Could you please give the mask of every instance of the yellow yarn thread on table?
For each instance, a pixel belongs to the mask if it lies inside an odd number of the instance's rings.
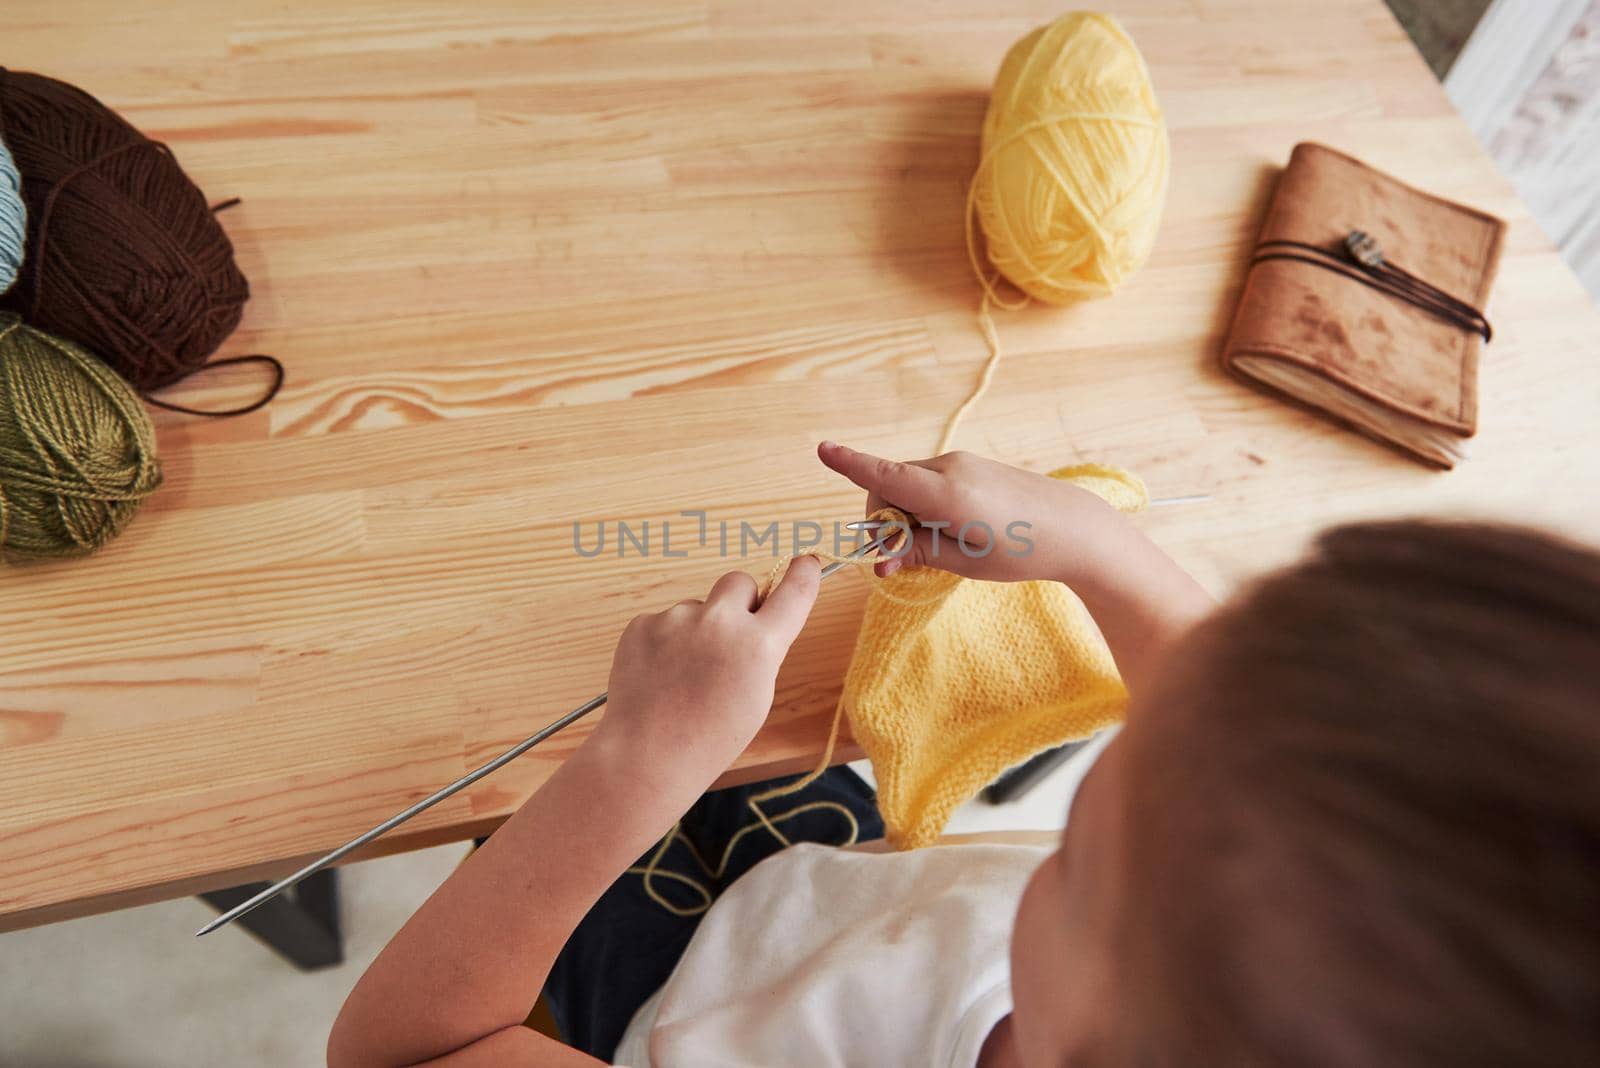
[[[936,451],[947,452],[960,421],[988,389],[1003,352],[990,309],[1020,309],[1032,299],[1058,305],[1111,294],[1143,265],[1152,249],[1165,200],[1170,166],[1167,130],[1144,60],[1132,39],[1112,16],[1076,11],[1028,34],[1009,50],[999,70],[983,126],[980,162],[969,187],[965,223],[968,259],[983,291],[977,322],[990,350],[977,386],[951,417]],[[977,246],[974,219],[982,232],[995,276],[985,270]],[[1025,295],[1009,301],[997,290],[1001,275]]]

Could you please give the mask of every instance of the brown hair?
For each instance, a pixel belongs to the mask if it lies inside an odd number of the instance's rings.
[[[1406,522],[1345,527],[1322,536],[1309,560],[1256,586],[1185,639],[1150,695],[1148,718],[1128,731],[1127,874],[1121,941],[1125,994],[1120,1063],[1141,1065],[1600,1064],[1600,555],[1539,533],[1502,527]]]

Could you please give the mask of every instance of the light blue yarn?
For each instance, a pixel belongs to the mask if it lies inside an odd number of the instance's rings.
[[[4,142],[0,140],[0,294],[6,292],[16,280],[22,266],[26,231],[26,209],[21,193],[21,181],[12,157]]]

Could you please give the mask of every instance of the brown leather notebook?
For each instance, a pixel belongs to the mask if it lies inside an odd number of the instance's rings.
[[[1223,355],[1224,367],[1254,383],[1298,401],[1431,464],[1450,469],[1464,455],[1462,442],[1477,431],[1477,353],[1491,331],[1481,312],[1496,272],[1505,225],[1497,218],[1413,188],[1331,148],[1310,142],[1297,145],[1272,197]]]

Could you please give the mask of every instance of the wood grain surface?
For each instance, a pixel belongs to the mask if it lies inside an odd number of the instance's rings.
[[[853,518],[862,498],[813,460],[823,436],[901,457],[926,455],[984,358],[962,238],[962,206],[990,81],[1007,45],[1059,11],[1059,3],[653,0],[571,5],[400,0],[129,4],[92,0],[12,0],[0,61],[82,84],[172,149],[211,198],[243,197],[224,217],[254,294],[228,353],[275,352],[290,368],[287,388],[267,410],[226,422],[157,414],[167,484],[122,538],[92,560],[0,569],[0,927],[16,927],[282,874],[432,790],[605,687],[613,641],[630,616],[697,594],[730,565],[762,572],[769,559],[729,560],[689,540],[692,508],[735,523]],[[1313,530],[1354,517],[1423,513],[1494,515],[1590,535],[1600,517],[1592,427],[1600,392],[1600,319],[1378,0],[1130,0],[1110,4],[1143,48],[1172,128],[1172,192],[1154,258],[1116,298],[1063,310],[1037,306],[999,318],[1009,357],[957,444],[1032,468],[1095,459],[1136,469],[1157,495],[1211,495],[1146,517],[1150,533],[1218,592],[1298,553]],[[1410,181],[1512,220],[1482,371],[1482,428],[1468,464],[1441,476],[1225,379],[1216,360],[1268,188],[1294,142],[1323,140]],[[850,649],[865,586],[859,577],[833,581],[783,672],[773,718],[727,781],[798,769],[817,759]],[[389,852],[487,832],[584,737],[583,724],[378,845]],[[572,527],[672,521],[676,558],[574,554]],[[170,399],[213,404],[248,395],[254,382],[224,373],[170,391]]]

